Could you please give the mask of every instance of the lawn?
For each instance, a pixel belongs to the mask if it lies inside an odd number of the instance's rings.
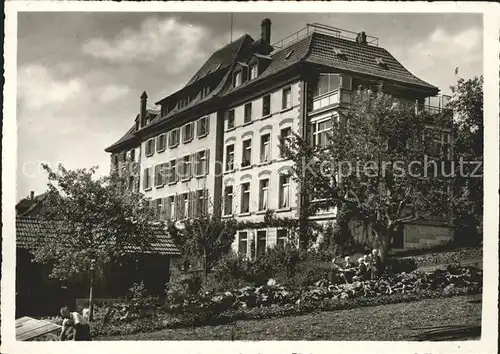
[[[330,312],[321,312],[300,316],[257,320],[239,321],[233,324],[217,326],[207,326],[194,328],[170,329],[149,333],[144,333],[115,337],[96,338],[96,340],[281,340],[393,340],[401,341],[408,340],[456,340],[479,339],[481,322],[481,295],[474,295],[437,299],[430,299],[416,302],[385,305]]]

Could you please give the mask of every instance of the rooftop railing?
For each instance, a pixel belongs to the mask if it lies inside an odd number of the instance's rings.
[[[305,28],[303,28],[280,40],[272,44],[276,52],[283,49],[304,38],[308,36],[313,32],[320,33],[331,36],[336,38],[340,38],[355,41],[359,33],[318,23],[311,24],[307,24]],[[379,38],[367,35],[366,38],[367,44],[371,45],[378,46]]]

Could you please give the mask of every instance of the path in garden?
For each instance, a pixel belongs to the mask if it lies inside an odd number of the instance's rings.
[[[385,305],[330,312],[322,312],[299,316],[258,320],[240,321],[230,325],[212,326],[166,330],[156,332],[105,338],[97,338],[97,340],[256,340],[396,340],[428,340],[432,341],[447,340],[460,340],[479,339],[481,330],[481,295],[474,295],[439,299],[429,299],[416,302]]]

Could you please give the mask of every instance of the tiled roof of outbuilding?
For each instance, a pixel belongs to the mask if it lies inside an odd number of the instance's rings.
[[[37,242],[41,242],[44,237],[57,237],[54,232],[53,221],[38,218],[16,217],[16,247],[27,249],[30,249],[36,246]],[[128,249],[129,252],[137,252],[153,254],[176,256],[181,254],[168,233],[162,225],[151,225],[151,231],[155,238],[154,242],[151,243],[151,248],[147,250],[140,250],[139,247],[130,246]]]

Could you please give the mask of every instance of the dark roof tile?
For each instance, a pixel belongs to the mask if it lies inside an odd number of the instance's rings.
[[[54,233],[53,220],[51,221],[44,219],[36,218],[16,217],[16,247],[27,249],[31,249],[36,246],[37,242],[41,242],[44,237],[57,237]],[[175,245],[169,234],[161,224],[156,225],[151,225],[151,231],[155,238],[155,239],[151,244],[151,248],[147,250],[141,250],[137,247],[131,246],[127,248],[127,251],[132,252],[137,252],[155,254],[177,256],[181,254]]]
[[[242,45],[246,42],[250,44],[254,42],[254,40],[247,33],[236,40],[230,43],[213,53],[209,58],[203,65],[193,76],[187,83],[186,86],[188,86],[195,82],[198,79],[204,77],[210,73],[222,68],[229,66],[235,61],[238,55],[240,49]]]
[[[343,70],[365,74],[409,84],[417,85],[429,89],[436,89],[438,88],[418,78],[411,73],[385,49],[380,47],[365,44],[361,44],[348,40],[334,37],[319,33],[313,33],[313,38],[311,46],[311,51],[306,61],[312,63],[325,65]],[[386,66],[385,68],[376,63],[376,57],[382,58]],[[341,49],[343,56],[335,55],[335,48]]]

